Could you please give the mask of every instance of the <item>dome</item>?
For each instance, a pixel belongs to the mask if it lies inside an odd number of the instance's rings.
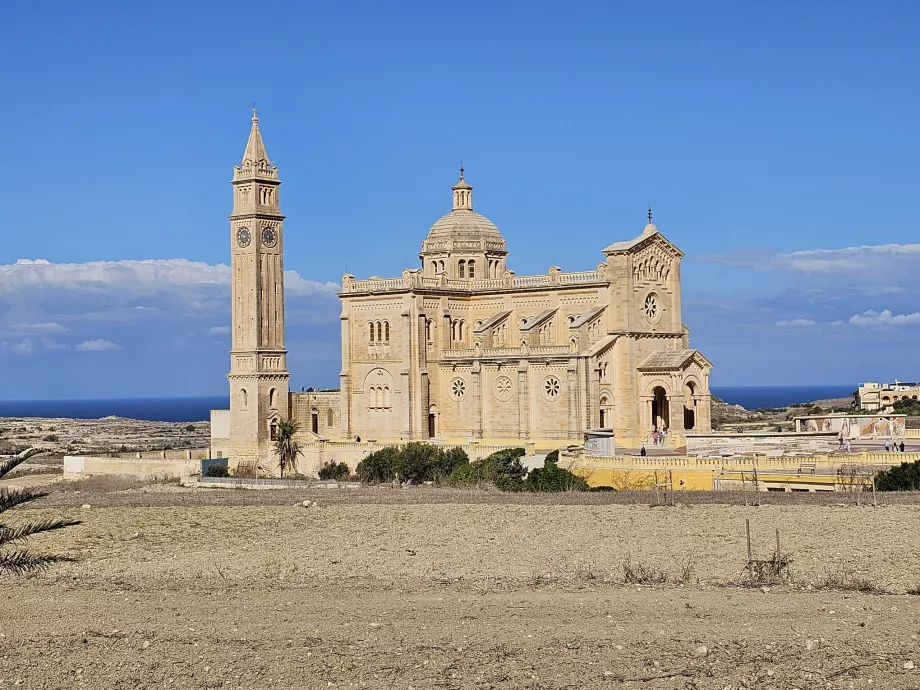
[[[454,248],[500,251],[505,251],[505,242],[498,229],[488,218],[471,210],[453,210],[436,221],[430,229],[423,243],[422,251],[449,251]]]
[[[462,166],[460,180],[452,187],[453,197],[453,210],[444,215],[433,224],[422,244],[422,254],[433,252],[473,251],[506,253],[505,242],[495,224],[487,218],[472,210],[472,186],[464,180]]]

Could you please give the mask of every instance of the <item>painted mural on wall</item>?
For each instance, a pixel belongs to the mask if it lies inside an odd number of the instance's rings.
[[[889,417],[879,416],[877,417],[841,417],[811,418],[801,420],[801,430],[809,432],[837,432],[845,438],[875,437],[884,436],[904,436],[905,419],[902,415]]]

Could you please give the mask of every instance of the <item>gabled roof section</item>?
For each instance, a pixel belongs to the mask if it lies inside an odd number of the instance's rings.
[[[492,316],[483,322],[478,326],[474,328],[474,333],[482,333],[497,325],[511,313],[510,311],[502,311]]]
[[[652,230],[643,233],[634,239],[627,241],[616,242],[611,244],[602,250],[602,254],[609,255],[631,252],[639,248],[655,242],[664,244],[669,250],[673,252],[681,259],[685,254],[673,244],[652,225],[651,226]]]
[[[524,325],[521,326],[520,331],[528,331],[550,319],[558,310],[558,308],[550,308],[540,313],[526,321]]]
[[[599,356],[615,343],[619,336],[615,335],[607,335],[596,342],[585,352],[586,356],[589,357]]]
[[[602,305],[592,309],[579,317],[570,325],[570,328],[577,328],[592,321],[606,309],[606,305]]]
[[[664,350],[651,353],[637,368],[641,371],[671,371],[683,369],[694,361],[704,368],[712,368],[711,363],[695,349],[687,350]]]

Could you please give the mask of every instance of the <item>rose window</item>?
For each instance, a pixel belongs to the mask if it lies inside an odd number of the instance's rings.
[[[559,397],[561,389],[560,381],[555,376],[550,376],[545,379],[543,383],[543,393],[548,400],[555,400]]]
[[[500,376],[495,383],[495,395],[498,400],[505,401],[511,399],[513,393],[512,382],[507,376]]]
[[[659,304],[657,294],[651,293],[646,297],[644,305],[644,312],[647,319],[651,321],[657,317],[659,312]]]
[[[466,385],[464,379],[456,378],[452,380],[450,387],[450,392],[452,397],[457,400],[461,400],[465,397],[466,389]]]

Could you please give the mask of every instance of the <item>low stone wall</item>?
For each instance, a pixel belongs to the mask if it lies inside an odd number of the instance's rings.
[[[107,475],[117,475],[146,478],[170,479],[200,473],[200,459],[178,458],[173,459],[155,458],[73,456],[64,456],[64,477]]]

